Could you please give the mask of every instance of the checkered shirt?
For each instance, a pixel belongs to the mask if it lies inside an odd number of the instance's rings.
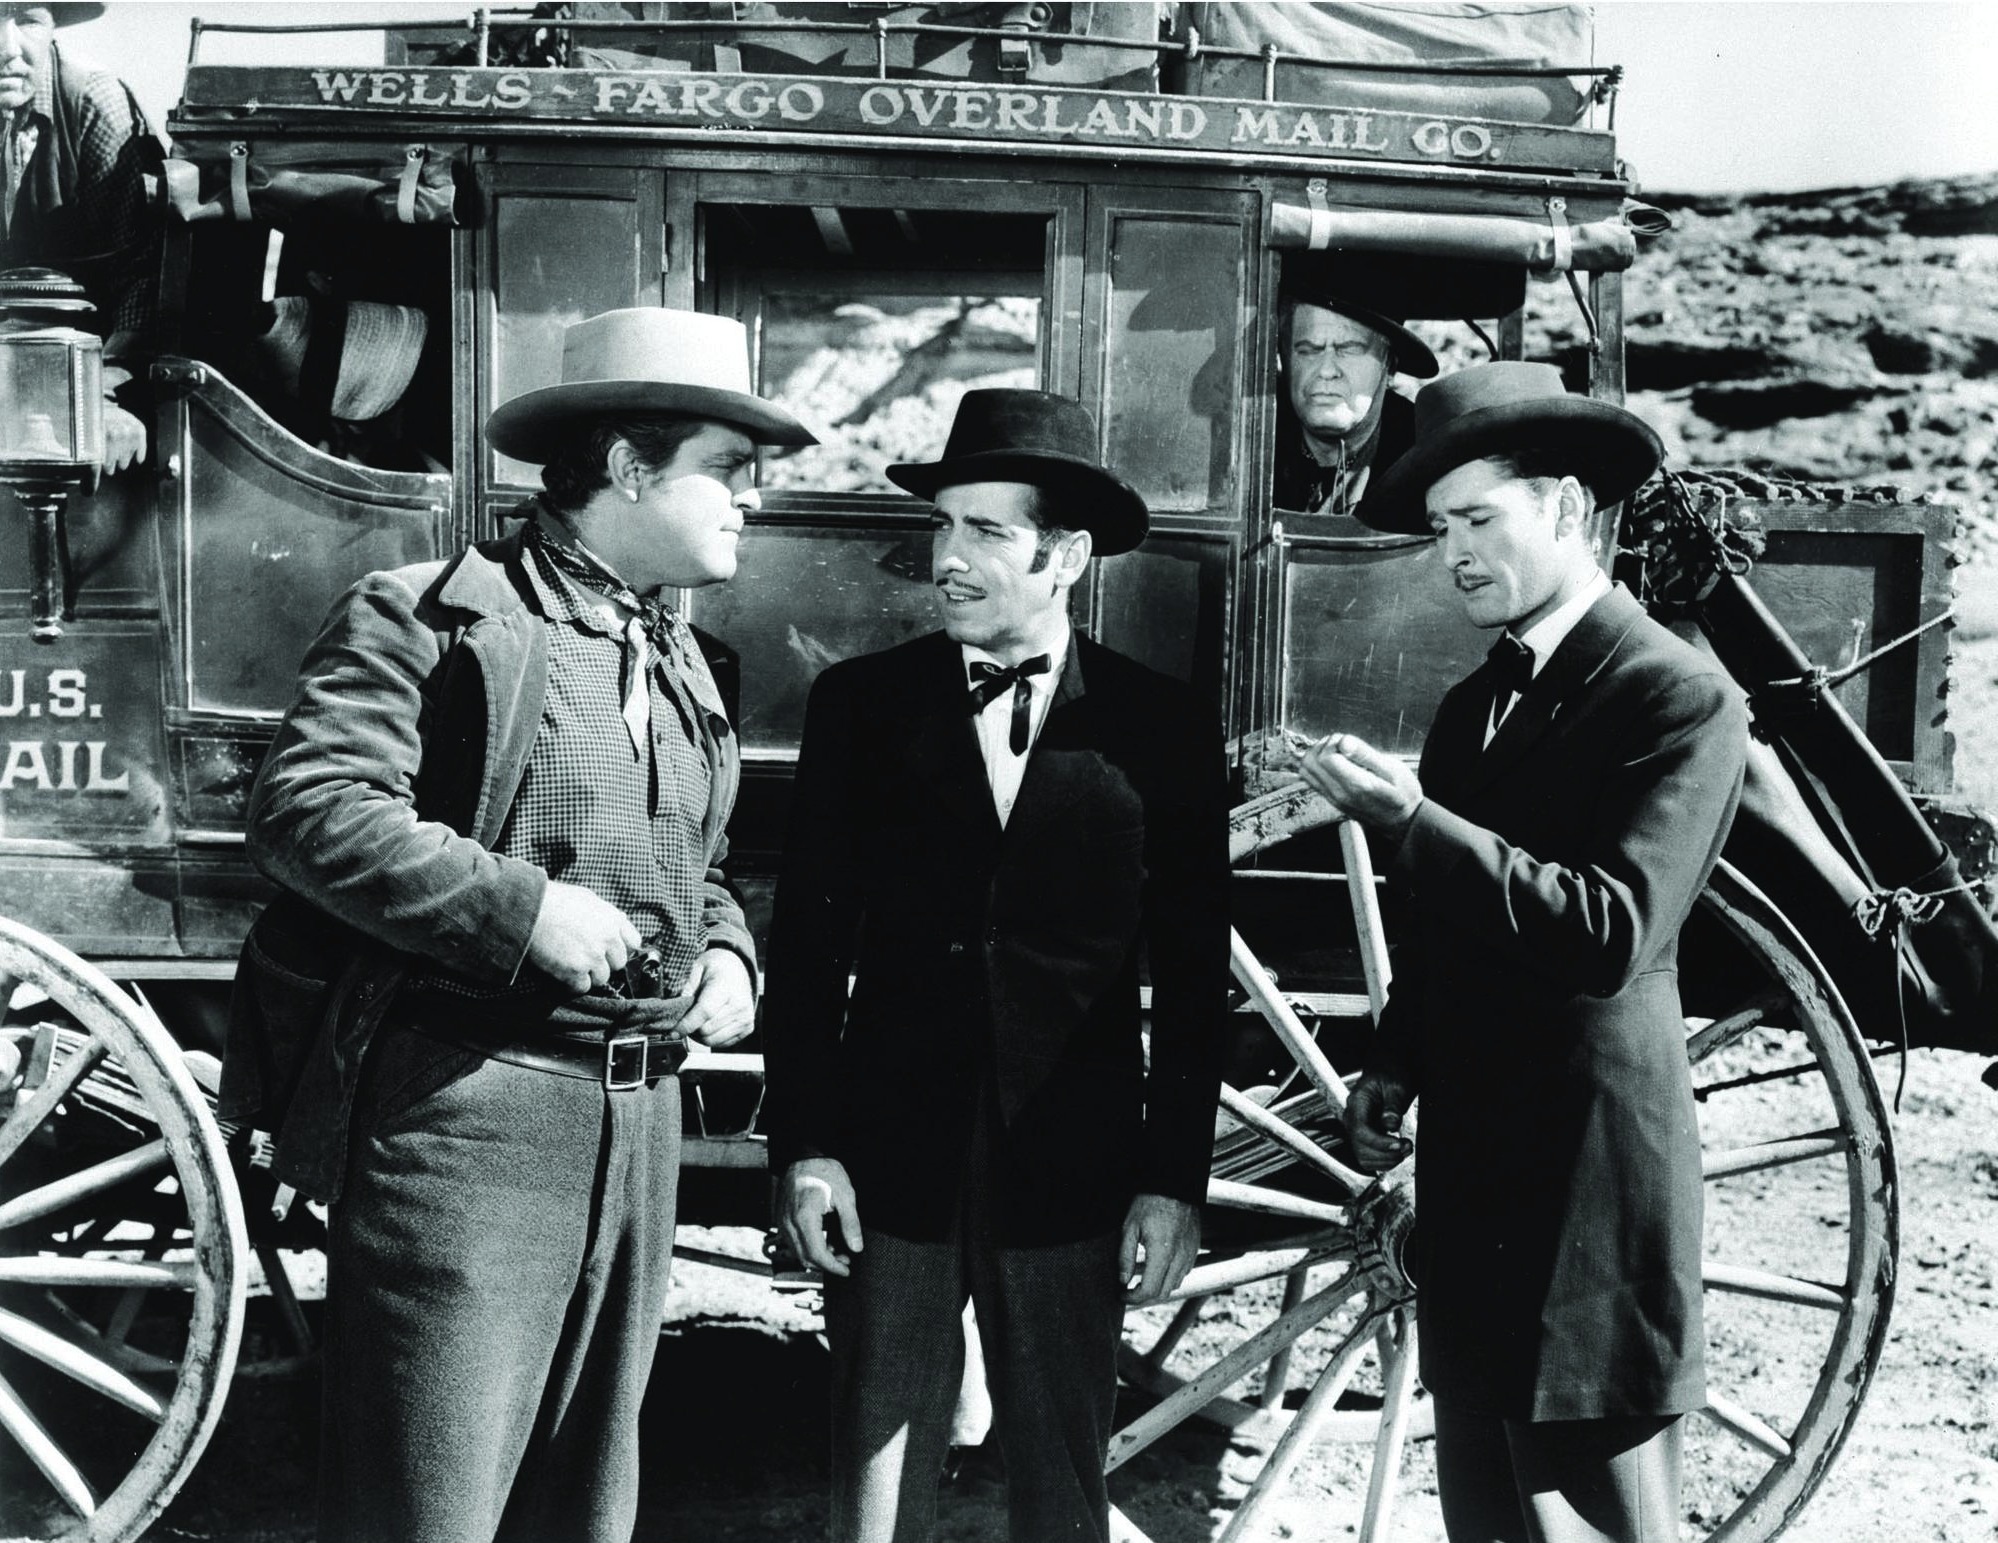
[[[110,335],[130,333],[149,338],[155,317],[154,288],[162,249],[159,222],[148,215],[143,180],[143,139],[152,132],[142,116],[135,115],[133,98],[116,74],[61,60],[59,45],[52,45],[50,66],[38,73],[33,103],[14,112],[3,133],[4,188],[0,188],[0,238],[11,234],[37,152],[55,153],[49,138],[55,133],[55,70],[63,69],[83,100],[79,114],[77,217],[83,233],[83,251],[20,255],[9,250],[9,257],[65,269],[76,258],[102,258],[108,270],[103,322]]]
[[[538,539],[524,544],[526,571],[549,630],[549,678],[541,723],[522,782],[493,850],[540,866],[551,878],[581,885],[624,911],[647,942],[662,951],[668,985],[677,993],[705,944],[703,880],[714,855],[703,837],[711,785],[709,723],[669,652],[655,647],[649,672],[651,711],[650,755],[638,757],[621,711],[625,653],[621,627],[555,565]],[[421,978],[423,986],[487,1000],[544,995],[549,982],[525,967],[512,987],[488,989],[436,971]]]

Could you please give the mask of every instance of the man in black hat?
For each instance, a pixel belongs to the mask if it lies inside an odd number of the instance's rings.
[[[108,393],[129,382],[151,343],[161,252],[161,225],[147,213],[143,175],[160,162],[161,150],[131,90],[116,75],[69,60],[54,40],[56,29],[101,15],[102,4],[16,4],[0,0],[0,269],[31,265],[55,268],[84,285],[106,329],[105,386]],[[146,436],[142,421],[112,400],[106,403],[104,470],[116,473],[145,455]]]
[[[1663,454],[1653,431],[1623,408],[1567,394],[1552,366],[1495,362],[1431,385],[1416,400],[1416,448],[1384,473],[1358,515],[1387,532],[1433,532],[1471,622],[1503,631],[1489,661],[1443,698],[1416,773],[1350,735],[1333,735],[1304,757],[1305,780],[1382,842],[1413,917],[1371,1059],[1345,1110],[1355,1159],[1370,1172],[1392,1167],[1410,1150],[1400,1119],[1421,1098],[1415,1246],[1422,1376],[1435,1398],[1439,1487],[1451,1539],[1655,1542],[1678,1534],[1681,1417],[1703,1405],[1700,1150],[1676,979],[1677,937],[1720,852],[1739,798],[1747,744],[1743,696],[1719,665],[1656,623],[1596,566],[1595,512],[1636,490]]]
[[[1137,547],[1149,522],[1137,492],[1096,463],[1096,428],[1081,405],[1040,391],[984,390],[964,396],[940,462],[889,468],[896,484],[934,503],[933,567],[943,631],[826,670],[811,693],[772,928],[766,1002],[769,1131],[784,1234],[802,1257],[825,1272],[827,1327],[834,1359],[833,1537],[841,1543],[929,1539],[963,1353],[959,1315],[968,1296],[977,1312],[1007,1469],[1011,1536],[1021,1543],[1109,1537],[1104,1475],[1123,1309],[1173,1291],[1194,1260],[1210,1153],[1228,969],[1225,763],[1215,715],[1186,688],[1074,633],[1067,602],[1091,558]],[[1139,997],[1141,955],[1153,988],[1148,1066]]]
[[[1336,515],[1350,514],[1364,496],[1374,468],[1390,465],[1410,444],[1411,404],[1389,388],[1393,373],[1423,379],[1435,377],[1439,366],[1431,349],[1405,327],[1377,309],[1356,303],[1349,295],[1311,277],[1287,292],[1279,304],[1279,368],[1282,380],[1272,498],[1277,509]]]

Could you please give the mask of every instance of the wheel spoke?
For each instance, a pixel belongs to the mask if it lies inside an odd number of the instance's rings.
[[[1293,1347],[1286,1346],[1271,1358],[1264,1370],[1263,1387],[1258,1401],[1265,1410],[1280,1409],[1286,1391]],[[1285,1278],[1284,1292],[1279,1307],[1280,1314],[1289,1312],[1301,1303],[1307,1284],[1308,1270],[1300,1268],[1289,1273]]]
[[[1290,1055],[1335,1113],[1343,1111],[1347,1088],[1311,1035],[1273,984],[1268,975],[1237,931],[1230,929],[1231,968],[1236,979],[1285,1046]]]
[[[0,1258],[0,1283],[54,1287],[122,1287],[194,1289],[199,1279],[198,1267],[192,1262],[162,1262],[35,1255]]]
[[[1829,1156],[1843,1156],[1848,1146],[1848,1139],[1838,1129],[1827,1129],[1797,1136],[1703,1155],[1703,1177],[1709,1180],[1767,1170]]]
[[[159,1139],[22,1194],[0,1206],[0,1230],[43,1217],[97,1193],[171,1166],[165,1139]]]
[[[107,1364],[135,1377],[174,1378],[180,1374],[179,1364],[172,1359],[141,1350],[127,1342],[110,1338],[82,1315],[62,1296],[50,1290],[44,1293],[44,1301],[61,1322],[62,1330],[71,1342],[93,1354]]]
[[[271,1243],[254,1246],[270,1291],[298,1355],[309,1355],[315,1348],[314,1338],[306,1320],[279,1250]]]
[[[1383,1399],[1368,1492],[1359,1535],[1360,1543],[1384,1543],[1391,1531],[1393,1509],[1399,1483],[1403,1449],[1407,1434],[1417,1362],[1415,1347],[1415,1325],[1412,1312],[1404,1306],[1381,1325],[1376,1337],[1382,1365]]]
[[[1848,1294],[1826,1284],[1709,1260],[1702,1265],[1704,1285],[1716,1290],[1841,1313],[1848,1304]]]
[[[1357,1368],[1358,1356],[1379,1323],[1379,1315],[1370,1312],[1346,1337],[1299,1410],[1295,1419],[1287,1426],[1220,1537],[1219,1543],[1232,1543],[1248,1534],[1269,1497],[1286,1481],[1294,1467],[1315,1442]]]
[[[1335,1224],[1345,1220],[1345,1210],[1340,1206],[1295,1195],[1287,1191],[1220,1179],[1210,1179],[1206,1198],[1210,1203],[1230,1208]]]
[[[1355,820],[1346,819],[1339,821],[1339,832],[1349,896],[1356,924],[1360,952],[1372,1016],[1377,1024],[1385,1007],[1391,976],[1389,954],[1382,922],[1370,851],[1364,832]]]
[[[1350,1273],[1303,1302],[1242,1343],[1111,1438],[1105,1472],[1113,1471],[1246,1376],[1256,1365],[1318,1325],[1365,1284],[1358,1276]]]
[[[47,1478],[70,1509],[80,1517],[88,1520],[96,1515],[96,1503],[81,1473],[36,1419],[4,1376],[0,1376],[0,1427],[10,1435]]]
[[[1198,1319],[1211,1297],[1204,1295],[1186,1299],[1180,1303],[1164,1331],[1142,1355],[1141,1364],[1148,1378],[1155,1378],[1163,1368],[1167,1359],[1180,1341]]]
[[[1791,1445],[1776,1431],[1745,1408],[1722,1395],[1709,1391],[1707,1404],[1700,1412],[1716,1424],[1772,1458],[1785,1459],[1791,1455]]]
[[[156,1422],[163,1420],[166,1411],[158,1398],[115,1367],[19,1315],[0,1308],[0,1339],[125,1407]]]
[[[1196,1267],[1168,1299],[1174,1300],[1212,1294],[1276,1276],[1312,1264],[1353,1258],[1353,1249],[1348,1232],[1343,1226],[1310,1235],[1287,1245],[1264,1248],[1245,1255]]]
[[[1307,1136],[1258,1103],[1224,1083],[1221,1088],[1221,1103],[1228,1113],[1241,1124],[1333,1180],[1349,1196],[1356,1196],[1366,1189],[1371,1181],[1364,1175],[1339,1162]]]
[[[1772,987],[1754,995],[1737,1011],[1704,1026],[1688,1036],[1686,1051],[1689,1062],[1696,1063],[1764,1023],[1773,1011],[1790,1005],[1789,992]]]
[[[0,1163],[5,1163],[75,1088],[108,1054],[108,1044],[94,1038],[87,1046],[58,1065],[52,1064],[42,1085],[19,1103],[0,1129]]]

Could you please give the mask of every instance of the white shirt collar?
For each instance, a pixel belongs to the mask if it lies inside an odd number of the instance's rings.
[[[1612,586],[1608,577],[1599,568],[1571,599],[1518,636],[1518,640],[1533,652],[1536,676],[1566,637],[1600,598],[1609,592]]]

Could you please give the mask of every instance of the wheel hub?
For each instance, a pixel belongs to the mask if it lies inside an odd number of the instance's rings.
[[[1412,1175],[1405,1166],[1382,1176],[1361,1195],[1354,1205],[1351,1224],[1358,1268],[1367,1275],[1372,1290],[1380,1300],[1397,1301],[1412,1297],[1416,1288],[1407,1266],[1407,1248],[1415,1223],[1415,1201]]]

